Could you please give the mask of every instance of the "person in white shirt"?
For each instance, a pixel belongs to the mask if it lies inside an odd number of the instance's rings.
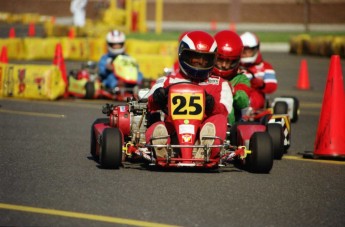
[[[73,15],[73,22],[74,26],[81,27],[83,27],[85,24],[86,14],[86,10],[87,1],[89,0],[71,0],[70,10]]]

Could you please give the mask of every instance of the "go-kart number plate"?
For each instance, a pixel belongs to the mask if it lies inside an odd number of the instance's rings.
[[[138,73],[137,63],[136,63],[134,59],[128,56],[123,55],[119,55],[113,62],[113,64],[115,71],[116,74],[119,78],[129,82],[137,81]]]
[[[204,111],[204,105],[203,94],[201,93],[197,94],[193,93],[183,93],[183,96],[179,93],[172,93],[170,97],[171,97],[170,104],[171,106],[170,110],[170,114],[173,120],[180,119],[189,119],[202,120]]]

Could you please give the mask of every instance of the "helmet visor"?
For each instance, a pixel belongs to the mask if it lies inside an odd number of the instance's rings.
[[[215,65],[218,69],[223,70],[229,70],[234,69],[239,66],[240,59],[233,59],[226,57],[225,57],[221,55],[217,55],[217,57]]]
[[[243,49],[241,57],[244,58],[248,57],[252,57],[256,55],[258,51],[258,48],[256,47],[251,48],[249,47],[244,47],[244,49]]]
[[[193,68],[202,69],[208,69],[213,67],[215,62],[215,53],[211,53],[197,52],[193,50],[187,49],[186,49],[181,52],[181,60],[191,67]]]
[[[120,49],[124,47],[124,42],[118,43],[109,43],[108,41],[108,46],[114,49]]]

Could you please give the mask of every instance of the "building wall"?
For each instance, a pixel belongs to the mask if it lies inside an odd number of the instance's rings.
[[[191,0],[187,1],[183,0],[163,0],[164,4],[164,10],[163,19],[167,21],[208,22],[212,21],[223,22],[262,23],[302,23],[306,20],[304,2],[307,0],[211,0]],[[68,17],[72,15],[69,9],[70,0],[0,0],[0,12],[21,13],[37,13],[59,17]],[[310,3],[310,11],[309,23],[333,24],[345,24],[345,0],[308,0]],[[96,19],[99,14],[99,10],[105,7],[107,0],[89,0],[87,8],[87,17],[91,19]],[[155,20],[155,0],[147,0],[147,20]]]

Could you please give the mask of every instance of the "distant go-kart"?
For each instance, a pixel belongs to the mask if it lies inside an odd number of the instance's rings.
[[[139,87],[138,82],[138,68],[137,63],[135,59],[129,56],[125,55],[119,55],[113,62],[114,70],[118,80],[118,86],[113,90],[105,89],[102,84],[99,75],[98,76],[97,64],[96,62],[90,61],[83,63],[81,69],[75,70],[71,70],[68,79],[68,92],[70,96],[79,98],[90,99],[96,99],[101,98],[114,100],[121,101],[126,101],[128,97],[137,96]],[[146,79],[140,86],[142,87],[147,84]]]
[[[275,159],[281,159],[288,150],[291,144],[291,122],[297,122],[299,114],[299,102],[297,98],[292,96],[281,96],[273,99],[272,105],[269,105],[269,101],[267,99],[267,108],[261,109],[255,109],[249,108],[246,115],[242,117],[244,122],[240,122],[236,124],[244,125],[248,122],[257,122],[257,124],[264,126],[269,133],[272,139],[273,144],[274,156]]]
[[[273,151],[272,140],[267,131],[258,131],[254,132],[250,127],[238,127],[238,135],[243,137],[243,141],[249,138],[248,142],[240,144],[240,146],[232,145],[228,139],[224,141],[218,137],[212,137],[206,136],[200,139],[204,140],[211,139],[219,141],[218,145],[199,145],[196,142],[198,133],[200,126],[204,119],[205,105],[205,91],[199,86],[194,84],[184,83],[179,83],[170,86],[168,98],[168,109],[164,113],[161,111],[154,113],[147,113],[147,100],[145,97],[147,90],[141,90],[139,93],[139,100],[133,99],[129,99],[126,105],[105,105],[102,112],[108,116],[107,118],[100,118],[94,121],[91,127],[91,154],[99,163],[103,168],[112,168],[117,169],[121,167],[124,162],[128,163],[141,161],[151,166],[155,166],[163,168],[190,168],[217,169],[230,164],[235,164],[248,171],[256,173],[269,173],[273,165]],[[172,141],[178,141],[167,144],[155,144],[151,142],[160,138],[150,138],[150,142],[146,144],[145,132],[154,119],[163,119],[168,117],[175,127],[175,133],[169,135]],[[168,151],[164,157],[156,154],[155,148],[163,148]],[[211,159],[209,155],[212,148],[218,148],[220,153]],[[203,157],[195,157],[195,150],[202,149]],[[254,122],[253,127],[258,127]]]

